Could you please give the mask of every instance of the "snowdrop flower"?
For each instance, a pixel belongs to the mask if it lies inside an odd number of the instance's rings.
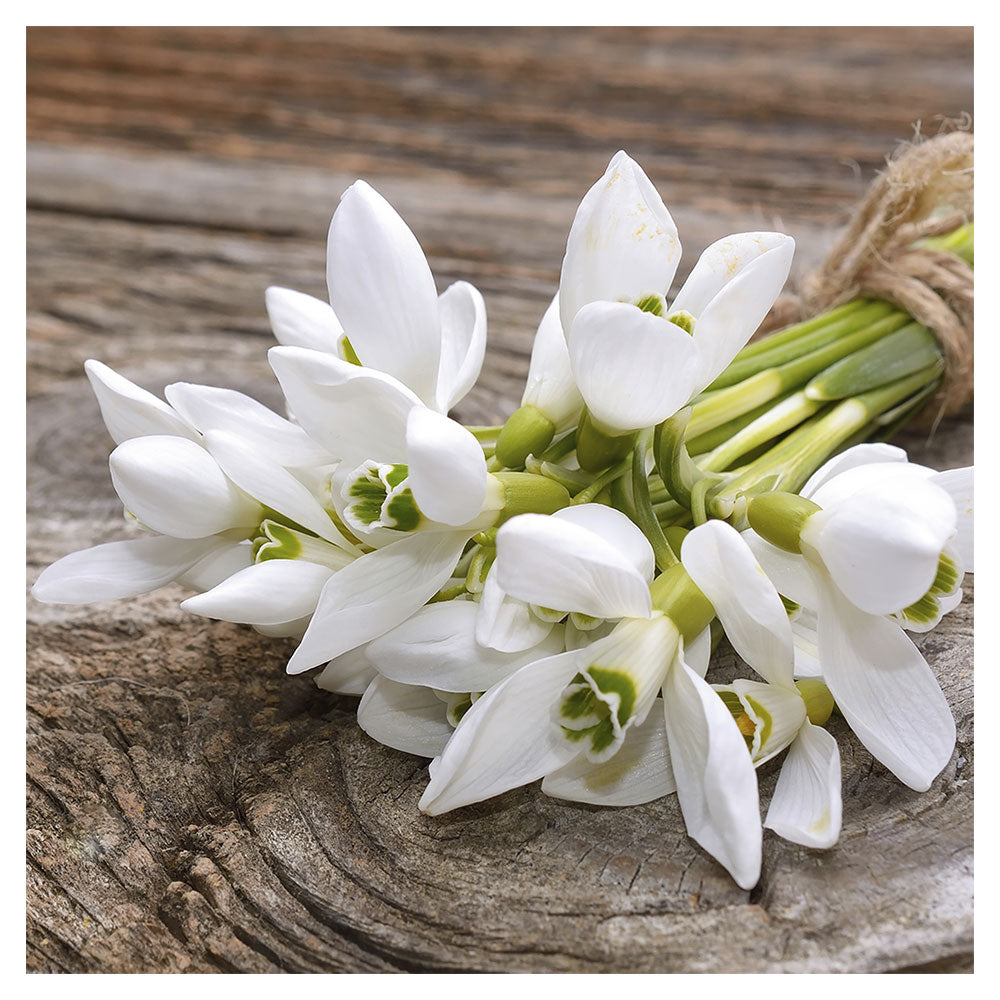
[[[816,649],[822,675],[846,720],[867,749],[909,787],[924,792],[948,761],[954,748],[955,728],[950,709],[931,670],[900,624],[919,629],[933,624],[956,603],[967,560],[971,570],[972,534],[972,469],[940,474],[905,462],[905,453],[883,446],[857,446],[819,470],[804,490],[811,498],[769,493],[753,499],[748,508],[751,529],[745,536],[761,564],[783,595],[816,613]]]
[[[653,557],[645,538],[623,514],[599,505],[580,505],[571,518],[522,516],[501,527],[497,534],[499,578],[506,591],[529,603],[544,602],[594,617],[620,620],[611,633],[581,648],[531,662],[488,690],[469,708],[441,756],[432,765],[431,780],[419,804],[426,813],[439,814],[544,777],[543,790],[559,796],[612,804],[635,804],[677,790],[689,833],[728,868],[740,885],[749,889],[759,877],[762,844],[756,778],[742,735],[725,705],[703,678],[708,661],[708,625],[714,611],[680,565],[652,581]],[[663,706],[661,719],[650,718],[653,708]]]
[[[757,767],[789,748],[763,825],[788,840],[815,848],[830,848],[839,838],[842,810],[840,760],[835,739],[821,727],[832,711],[834,701],[823,683],[817,680],[793,681],[794,653],[791,625],[779,595],[736,530],[724,522],[713,519],[687,536],[682,546],[682,559],[689,574],[712,604],[735,650],[767,683],[741,679],[715,688],[734,718],[747,743],[744,749]]]
[[[111,477],[128,516],[152,533],[147,537],[109,543],[66,556],[42,572],[33,590],[34,597],[45,602],[82,603],[136,596],[178,580],[196,590],[210,590],[225,580],[246,579],[249,572],[274,579],[275,571],[255,565],[269,534],[301,537],[294,563],[287,562],[278,570],[287,586],[278,591],[258,591],[258,604],[267,606],[259,624],[277,626],[288,624],[284,602],[292,582],[314,577],[319,570],[308,558],[339,568],[354,558],[356,551],[338,530],[324,508],[291,467],[331,461],[301,430],[250,398],[231,390],[185,384],[167,386],[167,404],[95,360],[85,366],[109,432],[117,445],[110,458]]]
[[[783,234],[763,232],[736,234],[717,241],[704,252],[674,301],[669,306],[665,298],[680,260],[681,248],[673,218],[640,166],[620,151],[581,202],[569,234],[560,280],[559,309],[574,378],[588,410],[578,438],[578,456],[582,467],[597,471],[617,455],[614,440],[663,421],[677,412],[721,373],[764,318],[787,279],[795,242]]]
[[[495,522],[503,509],[555,510],[569,502],[565,489],[548,480],[524,474],[488,475],[482,447],[464,427],[422,403],[418,396],[390,374],[353,365],[330,354],[297,347],[274,347],[270,359],[291,408],[308,434],[340,461],[331,481],[331,497],[339,518],[370,551],[330,578],[324,587],[314,617],[287,669],[294,674],[354,649],[404,622],[431,598],[450,577],[470,538]]]
[[[547,448],[555,435],[576,426],[583,410],[583,399],[576,385],[560,316],[558,292],[544,314],[534,339],[528,374],[520,408],[506,421],[497,441],[496,452],[498,459],[508,468],[521,468],[529,454],[539,454]]]
[[[445,414],[473,387],[482,365],[486,340],[486,312],[482,296],[469,282],[455,282],[438,297],[430,268],[416,238],[390,204],[364,181],[357,181],[344,193],[330,223],[327,252],[327,280],[331,305],[290,289],[271,287],[266,291],[266,304],[274,332],[280,344],[328,352],[341,359],[392,375],[432,409]]]
[[[485,691],[531,661],[564,651],[563,628],[550,626],[540,640],[531,647],[510,654],[479,645],[476,638],[477,604],[472,600],[460,599],[428,604],[402,624],[367,645],[365,657],[378,673],[366,690],[358,711],[358,725],[379,742],[403,751],[433,757],[440,754],[466,709]]]

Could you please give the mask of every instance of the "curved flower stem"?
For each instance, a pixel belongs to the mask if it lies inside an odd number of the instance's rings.
[[[601,494],[604,489],[628,471],[631,460],[630,456],[623,459],[605,471],[592,483],[573,498],[571,502],[573,505],[593,502]]]

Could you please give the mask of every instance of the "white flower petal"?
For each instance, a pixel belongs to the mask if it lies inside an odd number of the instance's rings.
[[[712,649],[712,633],[711,626],[707,627],[692,640],[684,644],[684,659],[687,664],[699,677],[704,678],[707,673],[710,661]]]
[[[524,514],[507,521],[497,532],[497,581],[507,593],[525,602],[568,612],[577,612],[600,618],[648,618],[652,611],[649,587],[645,579],[616,547],[579,525],[547,515]]]
[[[907,490],[907,481],[929,479],[934,476],[934,471],[918,464],[906,462],[888,461],[857,464],[840,472],[835,476],[831,476],[815,488],[810,499],[825,509],[836,507],[857,493],[867,489],[884,483],[888,480],[894,480],[898,490]]]
[[[85,362],[84,368],[96,397],[107,429],[116,444],[137,437],[151,435],[173,435],[197,441],[199,435],[168,405],[154,395],[136,385],[101,362],[92,359]]]
[[[265,290],[265,304],[274,335],[279,344],[287,346],[296,346],[340,355],[340,340],[343,335],[343,329],[332,308],[327,302],[306,294],[291,289],[272,285]]]
[[[213,431],[223,431],[244,439],[258,451],[264,452],[272,461],[288,467],[329,464],[333,458],[325,449],[309,438],[303,428],[282,417],[252,398],[235,390],[187,383],[175,383],[166,387],[165,395],[177,412],[204,434]]]
[[[733,280],[751,264],[767,253],[777,251],[788,257],[789,263],[794,249],[794,241],[788,235],[772,232],[748,232],[726,236],[706,248],[687,278],[670,307],[669,312],[686,311],[696,318],[702,315],[711,301]]]
[[[224,539],[215,537],[186,540],[159,536],[107,543],[69,554],[43,570],[32,589],[32,597],[46,603],[81,604],[132,597],[155,590],[175,580],[197,563],[214,551],[227,548],[231,543]]]
[[[467,533],[443,532],[417,532],[387,546],[364,555],[336,573],[324,588],[308,631],[288,664],[288,673],[298,673],[338,656],[385,633],[408,618],[433,596],[450,577],[468,539]]]
[[[971,466],[946,471],[932,476],[930,481],[947,492],[955,505],[957,514],[957,534],[951,544],[962,563],[962,568],[967,572],[974,572],[974,470]]]
[[[426,516],[436,522],[456,526],[468,523],[481,512],[486,497],[487,475],[484,454],[478,442],[461,424],[428,408],[419,406],[411,409],[406,426],[406,458],[409,469],[408,481],[417,505]]]
[[[848,470],[859,466],[873,464],[904,463],[908,461],[906,452],[902,449],[885,443],[863,443],[847,449],[824,463],[807,481],[800,491],[801,496],[812,499],[816,491],[826,482]]]
[[[481,293],[472,285],[462,280],[452,284],[438,299],[441,329],[441,354],[437,393],[437,409],[445,414],[468,393],[479,376],[485,353],[487,330],[486,306]]]
[[[817,630],[817,618],[814,611],[801,607],[791,620],[793,636],[795,661],[794,673],[796,678],[805,677],[822,677],[822,670],[819,657]]]
[[[785,839],[808,847],[821,849],[832,847],[839,837],[842,817],[841,774],[839,751],[835,740],[829,733],[806,720],[786,756],[763,824]]]
[[[787,613],[773,585],[735,529],[723,521],[711,520],[691,530],[682,543],[681,559],[690,576],[712,604],[736,652],[761,676],[771,683],[786,688],[793,688],[793,639]]]
[[[926,479],[887,479],[857,492],[836,506],[815,515],[806,522],[805,541],[816,549],[837,586],[858,607],[873,614],[888,614],[907,607],[925,595],[935,580],[942,550],[957,529],[955,504],[946,492]]]
[[[804,558],[800,555],[787,552],[768,542],[749,528],[741,534],[755,558],[780,594],[794,602],[806,607],[815,609],[818,605],[818,598],[812,576]]]
[[[605,428],[624,432],[652,426],[671,416],[687,403],[701,388],[702,357],[693,337],[679,326],[661,317],[621,302],[595,302],[578,311],[568,338],[569,350],[574,378],[592,416]]]
[[[820,594],[818,637],[823,677],[842,714],[865,747],[904,783],[918,791],[926,791],[951,757],[956,737],[954,720],[935,677],[918,650],[900,627],[882,616],[863,613],[840,594],[835,587],[825,583]]]
[[[563,329],[568,332],[578,311],[586,304],[596,301],[638,301],[651,294],[666,295],[680,259],[681,249],[675,224],[661,198],[638,164],[620,150],[612,159],[604,175],[591,188],[581,202],[570,231],[560,279],[560,307]]]
[[[235,435],[219,431],[211,431],[206,434],[206,447],[228,477],[240,488],[263,504],[334,545],[347,551],[357,551],[337,528],[326,511],[304,485],[285,468],[273,462]]]
[[[560,520],[583,528],[610,545],[632,565],[645,581],[652,582],[655,569],[655,558],[651,544],[639,528],[622,512],[602,504],[590,503],[573,505],[555,512],[552,516]]]
[[[762,840],[756,775],[745,741],[727,707],[712,688],[677,656],[669,671],[663,690],[663,700],[672,765],[680,804],[689,835],[724,866],[742,889],[751,889],[759,879],[762,849]]]
[[[566,340],[559,313],[559,297],[558,292],[543,315],[534,339],[526,384],[522,398],[522,405],[534,405],[554,423],[557,434],[576,425],[584,404],[573,376]]]
[[[556,798],[605,806],[625,806],[645,803],[672,793],[676,790],[670,759],[663,712],[653,709],[642,724],[630,727],[621,748],[611,759],[601,764],[593,764],[582,754],[561,768],[546,775],[541,786],[542,792]]]
[[[528,604],[506,594],[497,581],[495,562],[487,575],[479,603],[476,624],[476,639],[479,644],[503,652],[516,652],[532,648],[545,639],[554,627],[553,623],[544,621],[532,613]]]
[[[256,624],[251,627],[259,633],[271,638],[291,638],[299,641],[304,634],[309,623],[311,616],[308,615],[294,621],[271,625]]]
[[[233,622],[266,626],[281,625],[307,616],[314,611],[324,586],[334,573],[331,568],[299,559],[273,559],[252,565],[228,578],[211,590],[187,599],[180,606],[186,610],[210,618]]]
[[[747,342],[767,314],[781,290],[787,278],[794,250],[794,241],[788,236],[785,240],[753,260],[723,287],[696,318],[693,335],[702,363],[700,378],[693,391],[699,392],[712,382],[729,364],[737,353]]]
[[[540,645],[514,653],[504,653],[478,645],[475,635],[478,606],[472,601],[449,601],[426,605],[403,623],[368,645],[368,657],[382,675],[402,683],[422,685],[446,692],[481,692],[507,677],[526,664],[563,651],[561,635],[552,631]]]
[[[466,713],[432,771],[432,778],[419,803],[421,811],[434,815],[489,798],[533,781],[562,766],[579,752],[570,746],[552,720],[552,707],[581,665],[581,652],[575,651],[542,659],[527,665],[486,692]]]
[[[238,542],[233,542],[214,548],[181,576],[177,580],[183,587],[200,592],[212,589],[229,577],[253,564],[252,544],[248,539]]]
[[[378,371],[361,368],[331,355],[294,347],[277,347],[269,350],[269,360],[287,399],[291,410],[310,436],[338,459],[353,468],[368,459],[398,463],[404,455],[406,420],[410,410],[421,403],[412,392],[395,379]]]
[[[251,527],[259,523],[262,513],[260,505],[235,487],[204,448],[190,440],[171,436],[148,436],[126,440],[112,452],[109,461],[114,486],[125,507],[143,524],[158,532],[178,538],[200,538],[236,527]]]
[[[377,675],[375,668],[368,659],[366,654],[367,646],[361,646],[331,660],[313,679],[318,688],[338,694],[353,696],[360,696],[364,694],[369,685]]]
[[[376,675],[365,692],[358,709],[358,725],[370,736],[385,745],[401,751],[425,757],[434,757],[441,753],[454,731],[446,716],[446,704],[428,688],[405,685]]]
[[[416,238],[390,204],[364,181],[357,181],[344,193],[331,222],[328,238],[327,273],[330,301],[356,353],[364,366],[388,373],[403,382],[431,407],[436,404],[436,386],[441,353],[441,330],[437,294],[430,268]]]

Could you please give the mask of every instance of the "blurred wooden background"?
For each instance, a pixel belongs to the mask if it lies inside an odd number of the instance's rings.
[[[919,127],[927,134],[973,113],[971,28],[281,29],[33,28],[28,30],[28,204],[29,578],[65,552],[125,535],[105,460],[110,446],[81,368],[96,356],[155,392],[176,379],[235,386],[278,406],[279,396],[264,359],[270,340],[262,292],[272,282],[324,295],[324,234],[341,190],[361,175],[390,199],[424,245],[440,288],[461,277],[477,284],[487,299],[491,339],[482,380],[457,414],[472,422],[505,416],[517,404],[535,326],[556,285],[564,242],[577,202],[619,147],[641,162],[674,214],[686,251],[680,281],[706,244],[731,231],[777,227],[797,237],[797,275],[820,258],[885,156]],[[352,723],[354,705],[281,673],[287,646],[236,626],[195,619],[176,610],[179,588],[116,605],[70,608],[29,605],[28,968],[41,971],[333,971],[337,970],[792,971],[969,970],[972,950],[971,581],[966,603],[923,644],[959,720],[959,750],[932,790],[921,797],[903,788],[844,734],[845,836],[833,852],[808,852],[767,836],[762,884],[745,894],[685,836],[674,799],[617,812],[567,806],[527,789],[435,821],[416,812],[426,762],[372,744]],[[903,440],[918,459],[945,467],[972,461],[971,417]],[[765,795],[775,771],[760,772]]]

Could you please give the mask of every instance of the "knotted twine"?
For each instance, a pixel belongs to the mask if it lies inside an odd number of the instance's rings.
[[[946,363],[943,384],[926,409],[937,419],[956,413],[973,398],[973,346],[974,268],[953,253],[928,247],[914,247],[916,240],[948,233],[973,219],[974,166],[973,159],[974,138],[971,132],[957,131],[903,145],[887,162],[820,268],[803,281],[800,294],[782,296],[767,320],[769,329],[820,314],[859,297],[887,300],[933,331],[944,353]]]

